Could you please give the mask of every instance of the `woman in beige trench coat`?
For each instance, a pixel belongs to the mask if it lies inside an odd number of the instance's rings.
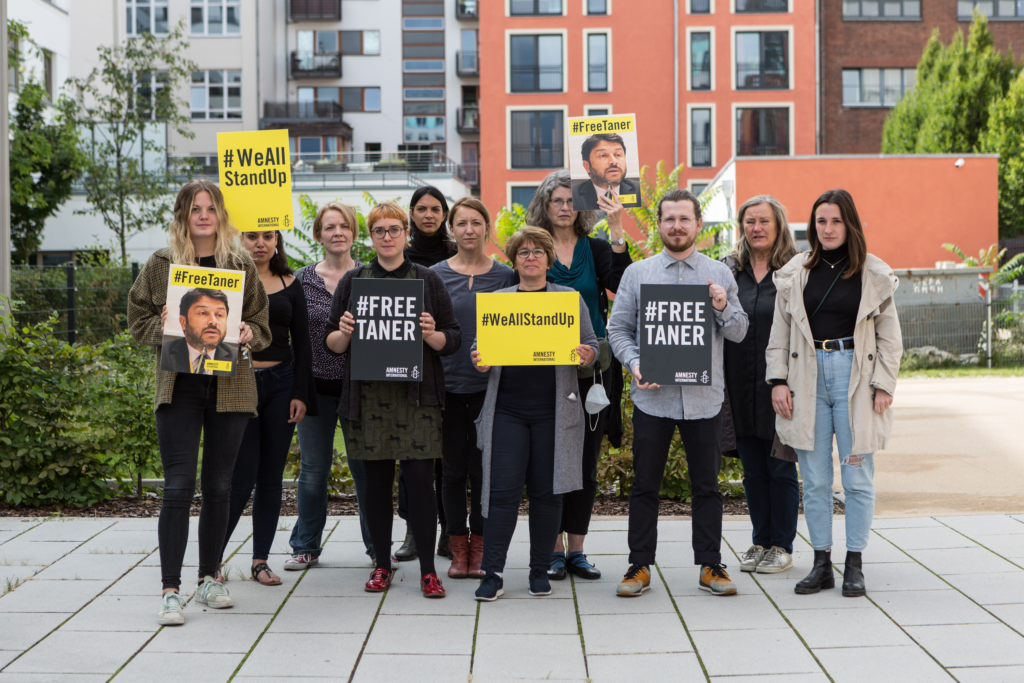
[[[852,197],[842,189],[825,192],[814,204],[808,238],[812,250],[796,256],[773,276],[777,291],[773,328],[766,353],[768,383],[773,384],[772,399],[779,439],[796,450],[804,487],[804,511],[814,552],[814,565],[809,575],[795,586],[796,593],[807,594],[836,586],[831,566],[832,531],[833,435],[838,445],[841,477],[846,497],[846,547],[843,596],[862,596],[866,593],[861,554],[867,544],[874,511],[873,454],[888,443],[893,417],[891,407],[902,350],[902,338],[893,297],[898,281],[889,265],[867,252],[864,234]]]

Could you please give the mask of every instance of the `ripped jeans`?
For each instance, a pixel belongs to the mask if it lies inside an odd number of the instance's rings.
[[[796,449],[803,486],[804,513],[814,550],[826,550],[832,548],[832,489],[834,474],[832,452],[833,434],[839,450],[841,479],[845,495],[845,514],[846,546],[848,551],[861,552],[867,547],[873,515],[875,496],[873,484],[873,453],[851,456],[853,440],[849,415],[849,389],[854,350],[834,351],[817,350],[817,399],[815,425],[815,442],[813,450]]]

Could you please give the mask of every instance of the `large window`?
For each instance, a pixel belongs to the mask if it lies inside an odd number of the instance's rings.
[[[844,69],[842,73],[843,91],[843,106],[872,106],[891,107],[896,105],[914,86],[916,79],[916,68],[891,68],[885,69],[867,68],[865,69]]]
[[[403,100],[443,100],[445,96],[444,88],[405,88],[403,91]]]
[[[148,33],[159,35],[167,34],[169,30],[168,21],[168,0],[125,0],[127,20],[127,36],[137,36]]]
[[[884,19],[921,18],[921,0],[843,0],[843,18]]]
[[[735,0],[736,13],[783,13],[789,11],[788,5],[790,0]]]
[[[706,32],[691,33],[690,58],[691,90],[711,90],[711,34]]]
[[[693,108],[691,112],[691,167],[712,167],[711,142],[711,126],[712,118],[710,108]]]
[[[604,92],[609,89],[608,66],[608,35],[603,33],[587,34],[587,59],[588,63],[587,88],[588,92]]]
[[[380,31],[376,30],[367,30],[365,31],[341,31],[341,53],[347,55],[380,55]]]
[[[231,35],[240,33],[240,0],[191,0],[191,34],[196,36],[207,35]]]
[[[957,0],[958,17],[962,20],[970,20],[975,9],[981,14],[987,17],[1008,18],[1024,18],[1024,1],[1020,0]]]
[[[586,11],[587,15],[604,15],[608,14],[608,0],[586,0]]]
[[[381,109],[380,87],[341,87],[342,99],[342,107],[345,112],[379,112]]]
[[[515,35],[510,37],[511,43],[511,92],[559,92],[563,90],[562,35]]]
[[[710,5],[710,0],[690,0],[690,14],[709,14],[711,10]]]
[[[740,108],[735,111],[737,115],[736,128],[736,155],[741,156],[759,156],[786,155],[790,154],[789,131],[789,108]]]
[[[444,17],[407,17],[403,19],[402,30],[444,30]]]
[[[241,71],[210,70],[193,72],[191,82],[191,116],[193,120],[242,119],[241,84]]]
[[[140,74],[135,79],[135,86],[136,100],[135,105],[140,112],[151,118],[156,119],[158,104],[157,100],[166,84],[167,78],[167,72],[157,72]]]
[[[561,168],[565,166],[563,146],[563,111],[520,111],[511,113],[511,166],[515,169],[546,168]]]
[[[508,0],[510,4],[510,12],[511,16],[552,15],[562,15],[562,0]]]
[[[513,186],[511,189],[511,198],[512,204],[518,204],[525,209],[528,207],[536,192],[538,186]]]
[[[416,117],[405,117],[404,138],[406,143],[424,143],[443,142],[445,138],[445,118],[441,116],[418,116]]]
[[[408,72],[444,72],[444,60],[403,60],[403,71]]]
[[[789,89],[788,58],[788,32],[738,32],[736,36],[736,89]]]

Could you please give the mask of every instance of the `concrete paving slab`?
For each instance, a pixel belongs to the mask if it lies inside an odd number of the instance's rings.
[[[581,615],[580,618],[587,654],[621,654],[625,655],[651,653],[668,653],[693,652],[693,647],[678,616],[673,614],[615,615]]]
[[[598,532],[588,534],[584,546],[584,551],[588,556],[593,555],[597,556],[604,555],[620,555],[628,553],[629,548],[626,542],[625,534],[619,533]]]
[[[198,568],[199,564],[199,543],[196,541],[191,541],[186,544],[186,550],[183,560],[183,567],[190,568]],[[158,551],[150,554],[147,558],[140,563],[141,566],[160,566],[160,556]],[[230,557],[234,551],[240,547],[241,543],[229,542],[227,545],[223,556],[226,558]],[[249,556],[247,555],[239,558],[237,555],[230,560],[240,567],[247,567]],[[104,540],[108,536],[105,534],[96,540]],[[275,562],[275,558],[271,560],[272,567]],[[248,569],[246,568],[246,575],[248,575]]]
[[[1005,572],[1011,572],[1019,568],[987,549],[980,547],[973,548],[958,548],[938,550],[914,550],[908,551],[909,555],[933,572],[940,575],[961,574],[979,574]]]
[[[984,666],[986,667],[962,668],[950,668],[950,673],[961,683],[1018,683],[1024,679],[1024,666],[1010,666],[1002,667]]]
[[[903,550],[927,549],[964,548],[977,546],[975,542],[950,528],[943,527],[935,528],[928,527],[913,529],[884,529],[876,530],[876,533]]]
[[[32,674],[25,673],[12,674],[0,673],[0,683],[105,683],[111,677],[107,674]]]
[[[1008,605],[992,605],[985,608],[992,614],[1020,633],[1024,633],[1024,604],[1010,604]]]
[[[361,541],[356,542],[346,541],[332,541],[326,544],[323,552],[320,557],[318,568],[366,568],[368,573],[372,566],[369,559],[365,552],[365,547]]]
[[[295,572],[278,572],[282,579],[282,584],[274,586],[264,586],[255,581],[230,580],[225,585],[233,599],[234,605],[232,612],[237,613],[260,614],[271,614],[275,613],[288,596],[290,592],[300,578]]]
[[[773,604],[762,593],[756,594],[751,593],[731,596],[726,599],[708,599],[708,595],[676,598],[676,604],[689,630],[748,630],[753,622],[760,628],[784,628],[788,625]]]
[[[138,632],[125,632],[116,634],[93,632],[56,631],[3,670],[7,674],[48,673],[52,674],[99,673],[110,675],[119,669],[153,634]]]
[[[776,675],[799,673],[819,673],[821,669],[793,631],[788,628],[751,631],[701,631],[691,633],[709,676],[764,676],[768,674]]]
[[[846,598],[841,595],[841,575],[836,574],[836,588],[823,590],[817,594],[805,595],[799,595],[794,592],[795,580],[791,582],[773,581],[762,582],[761,586],[778,608],[788,615],[791,610],[818,609],[852,609],[866,607],[869,603],[866,598]],[[870,591],[872,583],[867,583]]]
[[[576,584],[576,601],[580,615],[621,614],[636,614],[675,613],[676,611],[669,594],[656,573],[651,580],[651,590],[638,597],[621,597],[615,594],[615,586],[610,584]]]
[[[114,525],[116,521],[108,519],[84,520],[65,518],[58,520],[54,520],[38,525],[22,536],[22,540],[38,542],[39,541],[73,541],[84,542]]]
[[[302,677],[337,677],[339,673],[351,673],[364,642],[366,635],[348,634],[302,634],[266,633],[246,660],[239,672],[239,676],[268,676],[286,677],[302,671]]]
[[[193,601],[185,611],[186,624],[182,627],[170,627],[162,629],[145,648],[144,653],[205,653],[243,655],[248,652],[266,628],[271,619],[269,615],[235,613],[231,610],[211,610]],[[152,622],[156,622],[156,612],[152,616]],[[241,658],[237,656],[235,662],[236,667]]]
[[[111,554],[123,553],[128,554],[148,554],[158,547],[158,538],[155,531],[143,530],[124,531],[104,533],[75,549],[78,553]],[[189,540],[196,541],[196,537]]]
[[[271,544],[270,555],[291,555],[291,549],[289,542],[292,533],[290,528],[287,530],[279,530],[275,532],[274,538]],[[251,557],[253,550],[253,540],[249,534],[249,538],[242,543],[241,548],[237,551],[241,555]]]
[[[272,633],[359,633],[364,634],[368,633],[381,603],[380,596],[367,593],[365,597],[319,598],[292,597],[284,605],[268,629]]]
[[[0,633],[4,634],[0,642],[0,650],[9,650],[22,651],[27,649],[43,638],[71,616],[71,613],[39,613],[35,614],[17,613],[1,613],[0,618]]]
[[[452,655],[385,655],[363,653],[352,683],[377,683],[384,681],[391,683],[444,683],[450,681],[465,681],[469,678],[471,657],[467,655],[460,656]]]
[[[43,571],[46,566],[38,565],[23,565],[19,564],[15,565],[0,566],[0,597],[7,586],[8,582],[12,584],[26,582]]]
[[[134,595],[159,596],[162,591],[161,570],[159,566],[136,566],[115,582],[104,594],[109,595]],[[184,595],[193,595],[198,580],[194,571],[182,571],[180,591]]]
[[[695,653],[638,654],[624,655],[597,655],[591,653],[588,646],[587,662],[590,679],[593,683],[649,683],[653,681],[693,681],[706,680]]]
[[[552,680],[572,679],[581,680],[586,679],[586,669],[579,635],[534,635],[478,634],[473,669],[473,682],[523,679]]]
[[[1024,535],[980,535],[973,538],[978,544],[1004,557],[1012,560],[1019,566],[1024,565],[1021,559],[1024,558]],[[0,555],[4,551],[0,546]]]
[[[717,599],[725,599],[733,596],[714,596],[698,588],[699,580],[699,568],[691,565],[687,568],[662,568],[661,573],[674,598],[693,596],[700,596]],[[730,566],[728,572],[730,577],[737,587],[738,594],[761,594],[761,590],[750,575]],[[654,580],[659,575],[655,571]],[[652,586],[656,585],[652,579]]]
[[[475,617],[466,616],[422,615],[409,616],[403,615],[379,615],[364,649],[366,653],[383,654],[402,654],[425,655],[432,654],[471,655],[473,651],[473,637],[475,625]],[[445,634],[440,639],[437,634]]]
[[[146,683],[179,683],[183,676],[182,656],[178,654],[158,653],[149,652],[148,649],[139,654],[112,680],[116,683],[124,683],[136,681],[146,681]],[[243,654],[206,654],[190,653],[187,658],[187,678],[190,683],[222,683],[228,680],[244,656]]]
[[[21,653],[20,651],[10,650],[0,650],[0,669],[1,669],[18,657]]]
[[[110,581],[54,581],[38,582],[30,580],[0,599],[0,612],[9,613],[16,612],[39,613],[65,613],[78,610],[110,585]]]
[[[354,597],[367,595],[364,589],[365,584],[371,572],[370,568],[359,569],[333,568],[326,568],[317,566],[304,572],[302,582],[297,586],[293,596],[298,597]],[[283,572],[277,572],[283,578],[287,575],[294,576],[300,572]]]
[[[1006,515],[966,515],[964,516],[957,516],[935,517],[937,521],[971,538],[980,535],[1024,535],[1024,530],[1020,529],[1024,524]]]
[[[948,683],[951,679],[948,673],[921,649],[912,643],[908,646],[882,647],[841,647],[830,649],[815,649],[814,653],[835,683],[862,683],[866,681],[912,681],[916,683]]]
[[[21,532],[26,531],[41,523],[42,519],[34,518],[0,517],[0,531],[14,531]]]
[[[412,583],[417,579],[406,572],[405,581],[398,585],[393,583],[394,589],[388,592],[381,608],[381,614],[402,615],[452,615],[475,616],[476,612],[475,591],[479,585],[479,580],[464,579],[448,579],[443,576],[441,580],[446,592],[446,597],[440,599],[424,597],[416,584]]]
[[[492,603],[480,603],[477,634],[558,634],[567,635],[578,634],[577,614],[574,603],[564,600],[508,600],[500,599]],[[473,603],[474,607],[479,603]]]
[[[992,615],[956,590],[950,590],[889,592],[870,593],[871,599],[875,604],[901,626],[941,625],[979,623],[993,623],[997,621]]]
[[[81,544],[77,542],[36,542],[24,541],[19,537],[0,546],[0,566],[30,565],[37,566],[43,566],[51,564],[77,548]]]
[[[96,631],[121,632],[126,631],[155,632],[161,627],[157,622],[157,614],[160,608],[160,599],[155,596],[112,596],[100,595],[82,609],[65,624],[61,627],[61,631]]]
[[[590,533],[606,531],[628,531],[628,519],[621,518],[615,519],[606,519],[600,520],[596,519],[592,519],[589,529]]]
[[[1011,572],[971,575],[951,575],[945,578],[951,584],[972,599],[982,605],[1017,604],[1024,603],[1024,572],[1020,571]]]
[[[912,517],[890,518],[880,518],[876,517],[872,522],[871,529],[878,529],[920,528],[927,527],[941,527],[943,525],[935,519],[931,517]]]
[[[978,624],[972,625],[907,627],[906,632],[945,667],[959,667],[1009,665],[1024,665],[1024,637],[1002,624]]]
[[[943,580],[919,564],[912,562],[905,563],[893,563],[865,566],[864,571],[866,585],[869,592],[929,590],[942,590],[949,587]],[[839,570],[843,571],[843,565],[839,565]]]
[[[65,556],[36,575],[36,580],[112,580],[120,577],[130,570],[137,564],[147,557],[146,555],[114,554],[109,555],[91,554],[82,555],[73,553]]]
[[[812,609],[788,611],[786,615],[792,625],[810,648],[875,647],[895,645],[912,645],[913,643],[899,627],[881,611],[869,603],[862,602],[863,608],[853,609]]]
[[[152,518],[146,518],[128,519],[124,518],[117,520],[116,524],[107,531],[147,531],[155,533],[158,529],[159,520],[156,516]]]
[[[863,564],[898,563],[907,562],[911,559],[905,551],[899,548],[877,534],[872,534],[868,546],[862,553],[862,560]],[[845,560],[847,549],[843,546],[833,548],[831,556],[833,563],[842,564]]]

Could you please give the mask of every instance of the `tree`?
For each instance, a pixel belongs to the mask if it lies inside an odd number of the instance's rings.
[[[197,66],[183,56],[188,44],[182,41],[186,25],[181,21],[164,39],[148,34],[129,39],[122,45],[98,48],[100,65],[85,79],[74,79],[73,83],[83,96],[78,109],[78,119],[91,138],[87,143],[89,157],[84,182],[89,208],[78,213],[98,215],[116,237],[122,263],[127,263],[126,244],[131,238],[155,225],[167,225],[172,209],[169,189],[175,180],[166,163],[155,169],[145,167],[142,160],[147,153],[163,154],[166,150],[152,136],[154,123],[160,122],[184,138],[190,139],[195,136],[188,128],[191,119],[180,111],[187,104],[175,95],[185,88]]]
[[[1006,96],[990,105],[989,126],[981,138],[980,151],[999,154],[999,236],[1005,238],[1024,234],[1024,71],[1012,83]]]
[[[936,28],[925,48],[918,66],[915,86],[890,113],[883,131],[882,154],[970,153],[978,151],[981,138],[988,125],[991,104],[1002,98],[1008,90],[1014,74],[1014,60],[1011,50],[1004,54],[995,50],[986,18],[976,11],[967,41],[959,29],[950,44],[943,47]]]

